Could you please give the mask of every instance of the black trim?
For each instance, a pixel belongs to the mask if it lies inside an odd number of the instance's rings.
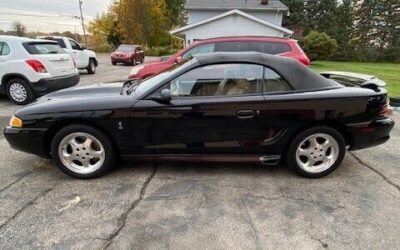
[[[378,145],[384,143],[390,139],[390,132],[394,126],[395,122],[389,118],[383,118],[385,119],[376,120],[366,124],[365,123],[353,124],[347,124],[349,132],[351,136],[352,141],[349,150],[356,150],[370,147]],[[362,131],[365,129],[371,129],[371,132],[367,131]]]
[[[37,82],[31,83],[30,84],[36,95],[41,96],[57,90],[75,86],[79,83],[80,79],[79,73],[75,73],[73,74],[59,77],[47,78],[42,79]]]

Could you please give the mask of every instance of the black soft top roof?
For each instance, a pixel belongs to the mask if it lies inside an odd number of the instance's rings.
[[[303,90],[322,89],[340,87],[344,87],[339,84],[324,77],[314,72],[310,69],[296,60],[287,57],[277,56],[254,52],[219,52],[215,53],[196,54],[194,57],[200,65],[216,63],[251,63],[260,64],[272,68],[286,79],[292,85],[295,90]]]

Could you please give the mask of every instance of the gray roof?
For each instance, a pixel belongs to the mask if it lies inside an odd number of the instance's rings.
[[[186,5],[186,10],[208,10],[206,9],[214,10],[212,9],[218,10],[225,9],[229,10],[233,9],[246,10],[261,10],[259,11],[266,10],[282,10],[286,11],[288,10],[287,6],[282,3],[281,1],[277,0],[269,0],[268,5],[262,5],[260,0],[187,0]]]
[[[213,53],[198,54],[193,56],[200,65],[215,63],[225,63],[229,62],[246,63],[252,63],[264,65],[273,69],[286,79],[292,86],[296,90],[317,90],[344,87],[333,81],[331,81],[313,71],[296,60],[295,59],[272,55],[254,52],[219,52]]]

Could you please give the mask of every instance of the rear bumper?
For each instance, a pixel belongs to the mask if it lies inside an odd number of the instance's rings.
[[[45,143],[46,139],[46,135],[47,129],[20,129],[8,127],[4,131],[4,135],[6,139],[12,148],[20,151],[45,157],[49,157],[49,152],[47,152]]]
[[[42,79],[37,82],[33,83],[30,84],[36,95],[41,96],[42,96],[51,92],[62,89],[74,86],[78,84],[80,80],[80,78],[79,73],[75,73],[73,74],[59,77],[47,78]]]
[[[351,136],[352,141],[349,150],[356,150],[375,146],[384,143],[390,139],[390,133],[395,124],[393,120],[389,118],[377,120],[367,124],[354,124],[348,125],[349,132]]]

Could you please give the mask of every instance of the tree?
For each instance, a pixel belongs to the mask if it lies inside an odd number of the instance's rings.
[[[303,48],[312,61],[319,60],[325,60],[330,58],[336,51],[338,46],[336,40],[331,38],[331,37],[324,32],[321,33],[316,31],[310,31],[308,35],[302,39],[301,43],[303,47]]]
[[[113,5],[112,11],[116,14],[118,27],[121,32],[123,41],[129,43],[137,43],[152,46],[159,45],[167,35],[166,24],[166,4],[165,0],[121,0]]]
[[[367,49],[376,48],[377,52],[375,56],[377,59],[381,59],[386,49],[396,43],[396,38],[400,24],[400,2],[397,0],[386,0],[382,1],[372,0],[367,0],[361,1],[353,0],[355,12],[354,13],[355,18],[354,23],[353,43],[360,49],[364,56],[366,53]]]
[[[26,26],[21,23],[22,22],[16,21],[15,22],[14,21],[12,25],[12,29],[16,34],[16,35],[21,37],[25,36],[26,32]]]
[[[306,0],[305,3],[305,17],[304,17],[306,21],[304,27],[304,34],[308,34],[312,30],[323,32],[327,33],[327,34],[331,35],[337,27],[335,25],[335,11],[338,4],[337,0]]]
[[[107,12],[109,13],[104,13],[95,17],[94,20],[89,23],[88,30],[93,36],[92,40],[97,44],[104,44],[102,45],[108,44],[114,47],[118,47],[121,43],[122,37],[120,30],[118,27],[116,15],[111,12]]]
[[[300,27],[304,26],[307,20],[305,18],[305,4],[304,0],[283,0],[282,2],[288,7],[290,15],[283,18],[283,26],[286,27],[293,29],[293,28]]]
[[[336,28],[331,30],[328,34],[337,41],[338,45],[338,49],[335,54],[334,58],[340,60],[348,60],[354,58],[354,49],[351,44],[351,40],[353,29],[353,23],[354,19],[353,14],[353,7],[352,0],[342,0],[342,3],[338,5],[334,12],[334,23],[331,25]]]
[[[186,18],[185,5],[186,0],[166,0],[166,10],[167,8],[166,16],[168,20],[168,23],[167,28],[169,29],[181,26],[186,22]]]

